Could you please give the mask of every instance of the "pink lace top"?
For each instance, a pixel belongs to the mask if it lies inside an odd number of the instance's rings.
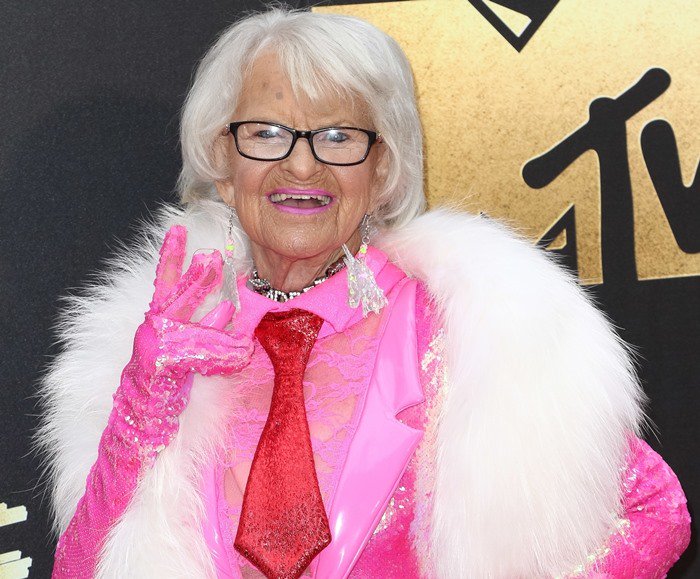
[[[240,285],[241,312],[234,322],[242,332],[251,332],[265,313],[293,308],[309,309],[326,320],[311,354],[304,379],[307,416],[319,483],[326,510],[330,509],[348,448],[356,428],[374,366],[381,334],[380,327],[389,312],[389,306],[380,314],[363,318],[360,311],[346,306],[346,291],[337,291],[336,285],[345,283],[339,275],[337,280],[332,278],[312,291],[284,304],[273,302]],[[246,483],[257,444],[268,414],[272,392],[274,375],[271,363],[263,348],[256,344],[250,365],[244,369],[236,383],[237,411],[231,421],[225,462],[217,468],[219,525],[232,571],[239,569],[242,577],[264,577],[259,571],[233,548]],[[376,250],[369,248],[368,261],[375,271],[380,270],[386,262],[386,257]],[[394,277],[386,284],[379,283],[387,293],[398,280]],[[306,577],[314,573],[316,564],[314,560],[305,573]],[[417,417],[421,411],[410,410]],[[381,526],[386,526],[387,521],[383,520]]]
[[[377,344],[376,330],[380,317],[372,316],[354,325],[342,333],[333,333],[318,340],[311,354],[305,375],[306,410],[320,489],[327,509],[332,501],[343,461],[356,426],[359,412],[373,365]],[[243,576],[261,576],[248,561],[232,549],[246,483],[257,444],[267,418],[272,392],[274,374],[268,356],[262,348],[256,347],[249,366],[245,370],[239,385],[240,409],[234,416],[231,425],[228,457],[219,475],[224,492],[220,494],[219,510],[224,541],[229,549],[229,558],[244,570]]]

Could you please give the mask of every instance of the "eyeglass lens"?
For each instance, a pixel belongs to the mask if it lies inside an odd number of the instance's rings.
[[[242,155],[261,160],[274,160],[286,156],[290,151],[293,141],[294,134],[283,127],[267,124],[251,122],[247,122],[239,125],[237,129],[236,144]],[[369,136],[361,130],[342,128],[323,130],[314,134],[312,138],[312,146],[317,158],[323,162],[341,164],[349,164],[361,161],[367,155],[369,144]]]

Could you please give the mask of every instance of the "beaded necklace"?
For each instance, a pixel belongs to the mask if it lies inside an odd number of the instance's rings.
[[[323,275],[315,279],[312,283],[297,291],[284,291],[272,287],[268,279],[260,278],[256,268],[254,268],[251,276],[246,283],[247,287],[255,292],[275,301],[282,303],[297,297],[324,282],[330,277],[345,267],[345,263],[343,257],[341,257],[328,267]]]

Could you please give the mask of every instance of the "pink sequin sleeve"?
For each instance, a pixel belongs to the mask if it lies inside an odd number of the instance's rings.
[[[690,518],[686,504],[686,499],[677,477],[663,459],[644,442],[636,438],[631,438],[628,463],[622,483],[624,494],[624,512],[619,520],[607,546],[597,557],[597,561],[585,576],[589,579],[659,578],[664,577],[689,544],[690,536]]]
[[[193,312],[221,282],[221,256],[217,253],[210,255],[196,255],[184,276],[180,275],[185,250],[186,232],[183,227],[175,227],[166,235],[156,276],[154,298],[143,322],[136,331],[132,358],[124,369],[107,425],[100,440],[97,459],[88,475],[85,491],[66,530],[59,538],[52,577],[56,579],[78,579],[94,577],[100,553],[110,530],[126,510],[141,477],[177,433],[179,416],[187,404],[192,373],[209,374],[229,373],[246,364],[251,350],[250,342],[234,338],[221,330],[230,320],[234,309],[225,301],[197,324],[188,321]]]

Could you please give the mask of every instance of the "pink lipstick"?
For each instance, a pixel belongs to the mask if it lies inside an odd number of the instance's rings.
[[[331,206],[334,201],[334,195],[327,191],[322,189],[279,188],[270,192],[267,196],[270,202],[274,204],[277,209],[284,212],[298,214],[313,214],[320,213],[327,210]]]

